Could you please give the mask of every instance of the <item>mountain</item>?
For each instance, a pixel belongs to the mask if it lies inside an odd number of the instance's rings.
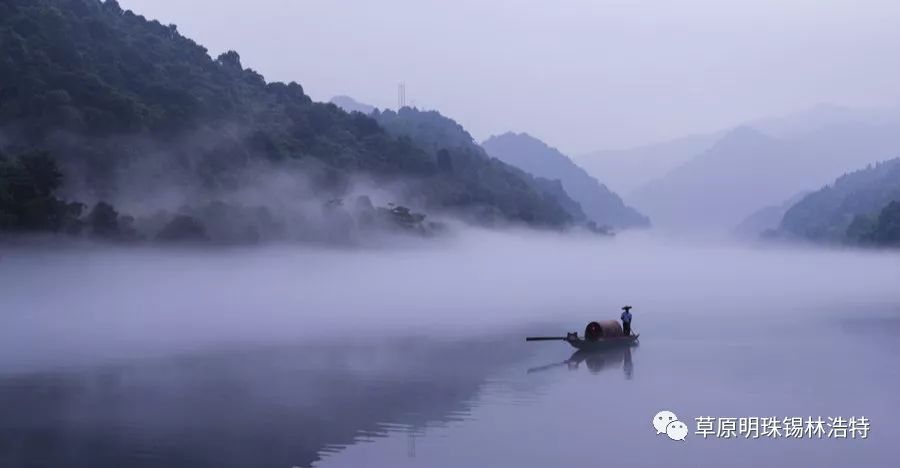
[[[502,207],[509,212],[521,213],[520,217],[527,219],[531,216],[526,213],[539,212],[551,217],[554,213],[560,217],[553,220],[559,223],[580,222],[585,221],[585,215],[578,203],[570,198],[560,182],[534,176],[499,159],[490,157],[485,151],[461,125],[435,111],[421,111],[407,106],[396,112],[390,110],[373,112],[372,117],[392,135],[408,139],[437,158],[441,170],[480,185],[479,189],[461,193],[458,188],[439,184],[429,183],[421,189],[425,192],[438,192],[442,200],[457,200],[464,205],[481,204]],[[452,208],[454,202],[448,202],[443,207]]]
[[[5,229],[57,229],[71,221],[93,224],[96,231],[146,229],[149,236],[215,238],[211,226],[224,224],[239,237],[332,238],[335,230],[354,225],[340,199],[387,192],[386,199],[420,209],[450,208],[457,214],[490,213],[489,219],[540,226],[560,227],[572,222],[571,206],[563,206],[523,172],[480,155],[451,151],[442,156],[433,150],[443,145],[424,134],[414,140],[389,132],[376,120],[360,113],[347,113],[334,104],[313,102],[298,83],[267,82],[259,73],[242,66],[239,54],[232,50],[212,59],[206,49],[180,34],[175,25],[165,25],[121,8],[116,0],[5,0],[0,3],[0,152],[4,178],[0,184],[0,215]],[[78,201],[95,208],[78,210],[67,203]],[[172,222],[178,230],[165,230]]]
[[[821,129],[849,125],[878,125],[896,121],[900,112],[895,108],[855,108],[827,103],[822,103],[785,116],[764,118],[751,121],[746,124],[767,134],[780,138],[794,138],[817,131]]]
[[[373,106],[359,102],[351,97],[343,95],[333,97],[329,102],[339,107],[348,113],[357,112],[367,115],[371,114],[376,108]]]
[[[777,142],[765,135],[747,127],[741,127],[728,133],[708,150],[675,169],[662,178],[654,181],[633,193],[631,197],[632,202],[653,219],[656,225],[666,227],[708,228],[712,225],[734,226],[749,213],[759,207],[774,203],[759,196],[755,187],[761,174],[752,174],[745,170],[758,165],[747,162],[776,155]]]
[[[886,120],[878,123],[847,123],[824,127],[789,138],[775,138],[750,127],[740,127],[726,134],[708,150],[672,171],[664,177],[648,184],[632,194],[631,201],[654,220],[656,225],[679,229],[700,230],[727,230],[761,207],[778,204],[800,191],[816,189],[831,180],[834,176],[866,164],[896,156],[900,151],[900,121]]]
[[[507,133],[497,136],[493,136],[482,143],[482,147],[492,156],[536,176],[560,181],[566,193],[579,203],[586,216],[598,225],[616,228],[644,227],[649,226],[649,220],[633,209],[625,205],[621,198],[595,179],[565,155],[536,138],[524,133]]]
[[[875,216],[867,215],[858,215],[848,229],[847,235],[849,242],[865,246],[887,247],[900,248],[900,201],[892,201]]]
[[[757,239],[764,233],[778,228],[786,212],[795,204],[811,192],[802,192],[793,196],[789,199],[779,204],[767,206],[760,209],[753,213],[742,221],[739,225],[734,228],[733,233],[738,237],[749,239]]]
[[[865,241],[871,235],[873,241],[889,231],[895,213],[894,208],[888,209],[892,202],[900,202],[900,157],[869,166],[864,169],[843,175],[832,183],[806,196],[787,211],[778,229],[780,235],[822,242],[856,242]]]
[[[597,151],[577,157],[576,161],[591,174],[602,179],[607,185],[630,201],[633,194],[663,178],[670,172],[694,158],[706,152],[732,130],[725,130],[699,134],[629,149]],[[748,127],[780,140],[799,140],[833,128],[876,127],[900,123],[900,109],[894,107],[878,108],[854,108],[824,103],[788,115],[750,120],[739,127]],[[841,166],[846,170],[853,166]]]
[[[690,136],[663,142],[625,149],[597,151],[576,157],[575,161],[590,174],[601,179],[614,191],[626,195],[651,181],[662,177],[672,170],[708,149],[721,137],[721,133],[709,133]]]

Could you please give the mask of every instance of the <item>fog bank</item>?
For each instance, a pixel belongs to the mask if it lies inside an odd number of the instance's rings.
[[[0,370],[88,363],[130,356],[155,355],[242,343],[301,342],[336,339],[367,340],[432,333],[441,337],[552,323],[565,328],[544,330],[549,335],[582,328],[588,320],[617,317],[620,305],[633,304],[636,329],[654,334],[698,332],[705,321],[754,321],[763,327],[776,327],[871,309],[893,313],[900,302],[900,256],[893,253],[750,247],[730,245],[703,246],[659,240],[645,233],[626,234],[610,240],[572,235],[471,231],[454,239],[381,250],[321,249],[293,246],[221,249],[91,248],[44,250],[36,248],[0,248]]]

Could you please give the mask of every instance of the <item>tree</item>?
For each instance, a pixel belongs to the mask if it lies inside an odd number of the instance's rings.
[[[93,208],[88,216],[88,224],[90,227],[93,235],[102,238],[111,239],[118,238],[120,234],[119,225],[119,214],[111,204],[101,201],[100,200]]]
[[[890,202],[879,214],[877,220],[868,232],[862,236],[862,243],[879,246],[900,246],[900,201],[895,201]]]
[[[49,153],[40,151],[26,154],[19,159],[19,164],[29,178],[35,195],[39,197],[47,197],[54,193],[62,184],[63,176],[55,161],[49,157]]]
[[[240,71],[243,70],[240,55],[236,51],[230,50],[226,52],[219,55],[217,59],[217,63],[228,69]]]
[[[0,230],[35,232],[43,231],[56,232],[74,223],[80,215],[82,206],[76,203],[68,203],[57,198],[54,194],[61,184],[62,176],[55,162],[45,152],[31,152],[20,156],[12,161],[0,159]]]
[[[846,233],[846,239],[852,243],[861,243],[876,229],[877,221],[866,215],[856,215],[848,227]]]
[[[124,12],[117,0],[105,0],[104,5],[107,10],[120,14]]]

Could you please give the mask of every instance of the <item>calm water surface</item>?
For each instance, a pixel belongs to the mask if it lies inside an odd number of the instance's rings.
[[[221,467],[522,467],[578,466],[895,467],[900,456],[900,256],[835,252],[680,248],[622,239],[613,244],[561,242],[551,237],[544,240],[505,238],[450,250],[359,253],[277,250],[222,253],[90,252],[31,254],[7,251],[0,264],[0,468]],[[867,417],[871,425],[868,439],[704,439],[695,434],[695,418],[700,417]],[[583,357],[560,342],[524,343],[523,336],[582,331],[587,320],[614,318],[625,300],[632,302],[640,346]],[[650,420],[661,410],[672,410],[692,431],[679,443],[655,433]],[[409,329],[412,324],[430,324],[431,329]]]
[[[685,323],[672,319],[635,325],[643,335],[640,346],[585,356],[573,353],[562,343],[521,343],[523,333],[450,339],[412,337],[346,346],[335,343],[302,344],[225,350],[75,369],[0,376],[0,463],[10,467],[117,467],[121,466],[264,467],[506,466],[543,467],[601,459],[622,466],[851,466],[895,466],[900,437],[898,395],[900,383],[898,324],[888,311],[874,318],[849,310],[823,314],[816,321],[761,322],[753,319]],[[649,422],[660,409],[671,409],[694,430],[694,417],[866,416],[872,420],[867,440],[703,439],[692,433],[681,443],[656,435]]]

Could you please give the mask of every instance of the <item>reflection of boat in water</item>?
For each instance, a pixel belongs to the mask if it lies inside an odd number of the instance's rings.
[[[584,338],[579,337],[577,332],[568,333],[565,337],[557,336],[526,337],[526,341],[565,341],[578,350],[593,351],[632,346],[638,342],[639,334],[633,334],[625,335],[621,325],[616,320],[609,320],[607,321],[591,322],[586,326]]]
[[[635,343],[631,346],[622,346],[608,349],[590,350],[580,350],[576,351],[567,359],[563,361],[555,363],[528,369],[527,373],[534,373],[564,366],[571,370],[578,370],[583,363],[591,373],[598,373],[603,370],[621,366],[626,378],[631,379],[633,375],[632,348],[639,345]]]
[[[626,377],[630,378],[633,373],[633,368],[631,347],[621,347],[621,348],[605,351],[588,351],[580,350],[575,352],[566,362],[569,368],[574,370],[578,368],[583,362],[591,373],[597,373],[606,368],[611,368],[620,364],[625,372]]]

